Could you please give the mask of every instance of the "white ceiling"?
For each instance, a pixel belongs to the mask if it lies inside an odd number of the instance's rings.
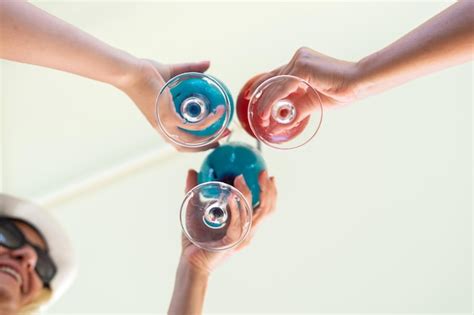
[[[381,312],[468,312],[471,306],[472,228],[471,194],[472,184],[472,66],[463,65],[427,77],[345,108],[326,112],[321,132],[311,144],[299,150],[284,152],[265,149],[264,154],[271,173],[275,174],[280,194],[277,213],[264,225],[251,246],[216,271],[210,282],[206,310],[211,313]],[[198,168],[205,154],[172,154],[126,97],[109,86],[60,72],[2,61],[2,95],[2,131],[3,191],[48,202],[50,207],[70,232],[77,248],[81,270],[75,285],[52,310],[50,314],[95,313],[165,313],[171,292],[179,249],[180,229],[177,217],[188,167]],[[386,45],[446,7],[447,3],[421,2],[349,2],[237,4],[202,3],[191,4],[112,2],[42,2],[37,5],[108,42],[138,55],[168,62],[208,59],[212,61],[211,73],[222,79],[236,96],[243,83],[254,74],[276,67],[287,61],[299,46],[308,46],[337,58],[356,60]],[[252,141],[239,132],[234,139]]]

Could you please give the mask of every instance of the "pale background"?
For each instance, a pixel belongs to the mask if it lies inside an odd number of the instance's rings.
[[[471,313],[472,292],[472,127],[472,65],[466,64],[426,77],[343,109],[327,111],[318,137],[309,146],[290,152],[263,150],[271,173],[276,176],[280,194],[277,212],[260,230],[251,246],[214,272],[210,282],[205,310],[210,313],[373,313],[408,312]],[[80,275],[71,290],[50,310],[50,314],[95,313],[165,313],[172,290],[176,265],[180,251],[178,214],[187,167],[199,168],[204,154],[176,154],[165,145],[126,96],[109,86],[72,75],[27,65],[2,62],[1,127],[2,191],[44,202],[71,233],[79,257]],[[38,6],[111,44],[137,55],[168,62],[211,59],[211,72],[226,83],[235,96],[248,77],[287,62],[298,47],[305,45],[337,58],[356,60],[386,45],[448,6],[450,2],[345,2],[236,4],[200,3],[193,4],[112,2],[39,2]],[[241,134],[240,139],[252,141]]]

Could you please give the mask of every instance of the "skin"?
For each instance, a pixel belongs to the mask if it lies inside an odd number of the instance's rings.
[[[278,75],[290,75],[298,77],[306,81],[318,92],[323,106],[328,108],[345,105],[403,84],[417,78],[440,70],[449,67],[473,60],[474,30],[474,1],[459,1],[388,46],[356,62],[336,59],[306,47],[298,49],[289,63],[275,69],[263,75],[250,86],[250,96],[263,81]],[[277,84],[263,96],[257,111],[264,127],[270,125],[271,104],[281,99],[288,98],[296,98],[297,117],[292,124],[275,126],[271,131],[277,134],[287,129],[291,129],[318,108],[317,103],[308,96],[304,97],[294,84]]]
[[[244,241],[235,247],[225,251],[217,252],[212,252],[204,250],[194,245],[183,235],[182,238],[182,251],[177,271],[174,290],[168,313],[172,315],[184,314],[195,315],[202,313],[209,277],[218,266],[233,255],[249,245],[262,221],[275,211],[277,195],[277,191],[274,177],[268,177],[268,172],[264,171],[259,175],[259,184],[261,188],[261,203],[254,211],[250,233]],[[238,176],[234,182],[234,186],[242,193],[249,203],[251,203],[252,197],[251,193],[245,182],[243,176]],[[188,173],[186,184],[186,193],[197,185],[197,172],[191,169]]]
[[[138,58],[122,50],[113,47],[29,3],[21,1],[0,1],[0,58],[56,69],[106,83],[119,89],[131,98],[153,128],[160,132],[155,117],[155,102],[160,90],[169,79],[184,72],[205,72],[210,66],[210,61],[203,61],[191,63],[164,64],[151,60]],[[167,106],[164,106],[164,124],[168,127],[182,126],[188,129],[200,129],[210,125],[219,119],[223,114],[222,108],[208,118],[198,127],[183,124],[174,113],[171,102],[167,99]],[[189,149],[170,143],[180,151],[201,151],[218,146],[217,142],[202,147]],[[220,136],[225,138],[229,133],[228,129]],[[182,135],[189,137],[188,132]]]
[[[36,253],[31,246],[25,245],[23,247],[13,250],[0,246],[0,266],[5,265],[12,267],[20,272],[23,282],[21,288],[17,281],[8,274],[0,271],[0,314],[5,315],[16,314],[21,307],[28,304],[36,298],[43,288],[43,284],[35,270],[37,259]],[[29,226],[22,222],[14,222],[30,242],[44,249],[46,248],[46,244],[42,237]]]

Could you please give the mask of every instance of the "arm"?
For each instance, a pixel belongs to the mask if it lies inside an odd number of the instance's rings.
[[[224,251],[214,252],[206,251],[192,244],[183,234],[182,239],[182,252],[176,275],[174,291],[168,312],[169,315],[179,315],[183,314],[192,315],[197,315],[202,314],[208,280],[209,276],[217,266],[237,252],[249,245],[255,233],[256,229],[265,218],[270,214],[274,212],[277,194],[274,177],[268,177],[267,171],[263,171],[259,176],[259,184],[261,188],[261,201],[260,205],[254,212],[252,219],[252,224],[249,235],[237,246]],[[234,181],[234,185],[243,195],[251,203],[252,197],[250,190],[246,184],[243,176],[238,176]],[[186,191],[188,191],[197,185],[197,174],[194,170],[189,170],[186,184]]]
[[[209,274],[208,272],[202,272],[198,269],[192,267],[186,259],[181,258],[178,266],[173,294],[168,313],[171,314],[188,314],[192,315],[197,314],[202,314],[205,296],[208,282]]]
[[[464,0],[456,3],[407,34],[387,47],[357,62],[353,62],[336,59],[307,48],[300,48],[294,55],[289,63],[259,77],[250,87],[250,94],[265,80],[271,77],[284,74],[297,76],[309,82],[320,94],[323,106],[328,107],[338,105],[347,104],[374,94],[379,93],[424,75],[471,60],[473,56],[474,30],[474,1]]]
[[[72,73],[116,86],[123,86],[137,67],[138,59],[123,51],[112,47],[94,37],[42,10],[29,3],[21,1],[0,1],[0,22],[1,38],[0,57],[14,61],[38,65]]]
[[[418,27],[387,47],[359,61],[359,76],[357,80],[358,95],[362,97],[381,92],[421,76],[452,66],[466,62],[473,59],[474,25],[474,1],[465,0],[454,4]]]
[[[183,72],[205,72],[209,67],[209,62],[186,63],[167,65],[156,62],[152,60],[140,59],[122,50],[113,47],[27,2],[6,0],[0,2],[0,58],[52,68],[63,71],[72,73],[109,84],[121,90],[130,97],[152,126],[159,131],[155,117],[155,103],[158,93],[167,80]],[[170,112],[166,123],[175,126],[182,123],[170,104],[169,108],[164,109]],[[178,150],[184,151],[195,150],[204,150],[217,146],[216,142],[207,146],[196,149],[189,149],[176,146]],[[220,117],[208,117],[210,122]]]

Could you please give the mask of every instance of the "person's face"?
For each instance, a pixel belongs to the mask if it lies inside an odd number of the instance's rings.
[[[22,307],[35,299],[43,288],[43,284],[35,270],[37,259],[37,255],[34,249],[28,245],[13,250],[0,245],[0,310],[9,311],[13,314]],[[14,221],[15,225],[21,230],[29,242],[43,249],[46,249],[46,243],[36,231],[26,224],[18,221]]]

